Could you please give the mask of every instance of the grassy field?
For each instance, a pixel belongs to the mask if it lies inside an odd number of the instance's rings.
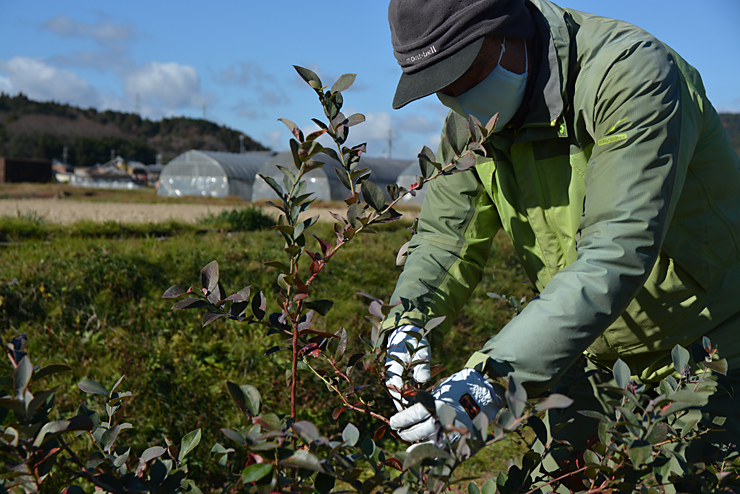
[[[163,442],[163,434],[178,439],[191,430],[202,427],[204,436],[193,461],[196,480],[202,485],[218,485],[221,479],[207,456],[216,441],[227,442],[218,429],[246,425],[224,390],[225,380],[254,385],[262,391],[267,411],[289,412],[284,376],[289,364],[287,351],[264,357],[264,350],[282,343],[277,336],[266,336],[262,329],[222,320],[201,329],[199,312],[171,312],[172,301],[160,299],[165,289],[174,284],[198,284],[200,268],[212,260],[219,260],[222,282],[229,293],[251,284],[266,292],[269,312],[275,310],[276,272],[262,265],[268,259],[281,259],[282,241],[273,230],[236,231],[226,223],[177,224],[71,224],[62,228],[35,217],[0,217],[0,232],[13,241],[0,248],[0,330],[5,341],[22,332],[28,335],[33,364],[68,363],[74,371],[58,378],[57,410],[70,414],[86,399],[75,384],[86,377],[110,387],[122,375],[126,375],[121,388],[135,393],[123,409],[124,416],[135,428],[126,432],[126,442],[138,451]],[[348,330],[353,348],[359,348],[358,335],[368,333],[367,299],[355,294],[361,290],[388,300],[400,270],[395,264],[396,251],[410,237],[408,220],[381,227],[376,235],[360,235],[322,274],[314,297],[334,299],[335,306],[319,327],[332,332],[343,326]],[[444,363],[448,374],[460,368],[472,352],[513,316],[505,302],[487,297],[486,292],[503,292],[529,296],[528,284],[507,239],[498,236],[484,278],[446,337],[445,348],[455,350],[436,353],[434,361]],[[317,422],[327,434],[338,434],[350,420],[369,434],[378,425],[346,412],[335,422],[330,414],[338,402],[306,372],[300,376],[302,409],[299,417]],[[488,476],[505,467],[507,459],[517,454],[521,447],[509,441],[485,450],[465,466],[463,473]],[[331,225],[318,223],[315,234],[327,238],[332,235]],[[380,397],[381,390],[373,384],[364,392]],[[383,414],[393,414],[389,402]]]

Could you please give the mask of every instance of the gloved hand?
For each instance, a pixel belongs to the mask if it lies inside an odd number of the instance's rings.
[[[491,383],[486,380],[479,372],[473,369],[467,368],[454,374],[439,384],[432,393],[437,411],[443,403],[453,408],[456,412],[455,425],[473,431],[473,420],[478,413],[484,413],[490,421],[494,419],[502,405],[502,401]],[[401,438],[409,442],[428,440],[434,436],[436,431],[435,419],[421,403],[417,403],[397,413],[390,418],[390,427],[395,430]],[[448,432],[448,440],[454,444],[460,437],[459,432]]]
[[[399,391],[394,390],[390,385],[401,391],[403,384],[402,375],[404,367],[408,367],[409,363],[421,362],[414,366],[411,374],[416,382],[421,383],[427,382],[431,376],[430,362],[431,358],[431,350],[427,338],[423,337],[419,340],[408,333],[411,332],[421,333],[421,329],[410,325],[406,325],[395,329],[388,337],[387,348],[387,355],[395,357],[404,363],[404,365],[393,359],[387,357],[385,364],[388,376],[386,384],[397,408],[399,411],[404,409]],[[412,356],[409,352],[408,346],[416,350]]]

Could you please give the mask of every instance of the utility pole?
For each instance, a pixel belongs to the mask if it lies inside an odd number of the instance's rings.
[[[205,121],[206,117],[206,104],[204,104],[203,107],[203,118]]]
[[[135,111],[137,115],[140,115],[140,100],[139,95],[137,92],[135,95]]]
[[[245,135],[241,134],[239,136],[240,145],[240,149],[239,153],[242,154],[244,153],[244,136]]]

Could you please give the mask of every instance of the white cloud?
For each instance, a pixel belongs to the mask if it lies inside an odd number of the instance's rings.
[[[284,139],[284,132],[280,130],[272,130],[274,131],[264,132],[263,134],[264,142],[266,142],[268,147],[272,149],[278,150],[285,149],[287,140]]]
[[[431,119],[418,114],[408,114],[402,116],[398,119],[400,128],[407,132],[422,133],[422,134],[433,133],[439,133],[442,126],[442,121],[435,119]]]
[[[18,56],[6,61],[0,61],[0,69],[6,76],[4,85],[10,85],[12,90],[22,92],[32,99],[44,101],[52,100],[82,106],[98,106],[100,102],[100,94],[96,89],[90,86],[88,82],[70,71],[58,69],[41,60],[27,57]]]
[[[211,97],[200,92],[200,79],[195,68],[188,65],[181,65],[174,62],[167,63],[152,62],[135,70],[127,75],[124,84],[124,91],[130,96],[138,95],[141,101],[146,103],[163,106],[165,110],[172,110],[182,108],[192,108],[199,107],[208,102]]]
[[[0,92],[5,92],[3,93],[10,94],[15,93],[13,86],[9,78],[4,77],[0,76]]]
[[[88,37],[101,44],[122,42],[131,39],[134,34],[134,28],[130,26],[115,23],[108,21],[98,20],[95,24],[76,21],[62,14],[47,21],[43,24],[44,28],[53,32],[59,36],[64,37]]]

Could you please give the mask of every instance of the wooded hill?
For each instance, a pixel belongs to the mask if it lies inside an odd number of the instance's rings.
[[[148,164],[155,163],[157,154],[161,154],[163,163],[190,149],[239,152],[239,131],[206,120],[181,117],[167,118],[157,121],[148,120],[134,113],[125,113],[108,110],[100,112],[93,108],[85,109],[54,102],[39,102],[31,100],[22,94],[12,97],[0,92],[0,157],[62,158],[64,145],[68,151],[67,162],[76,166],[91,166],[111,159],[111,149],[116,154]],[[740,156],[740,114],[719,114],[736,150]],[[265,150],[264,146],[245,135],[244,140],[245,150]]]
[[[134,113],[126,113],[108,110],[100,112],[93,108],[84,109],[65,104],[33,101],[21,94],[13,97],[0,92],[0,156],[33,158],[62,159],[64,146],[67,146],[67,163],[76,166],[90,166],[108,161],[111,157],[111,150],[128,159],[134,159],[149,165],[155,163],[157,154],[161,154],[163,163],[190,149],[236,152],[240,151],[239,131],[206,120],[182,117],[166,118],[156,121],[146,119]],[[245,150],[266,150],[264,146],[245,135],[244,140]]]

